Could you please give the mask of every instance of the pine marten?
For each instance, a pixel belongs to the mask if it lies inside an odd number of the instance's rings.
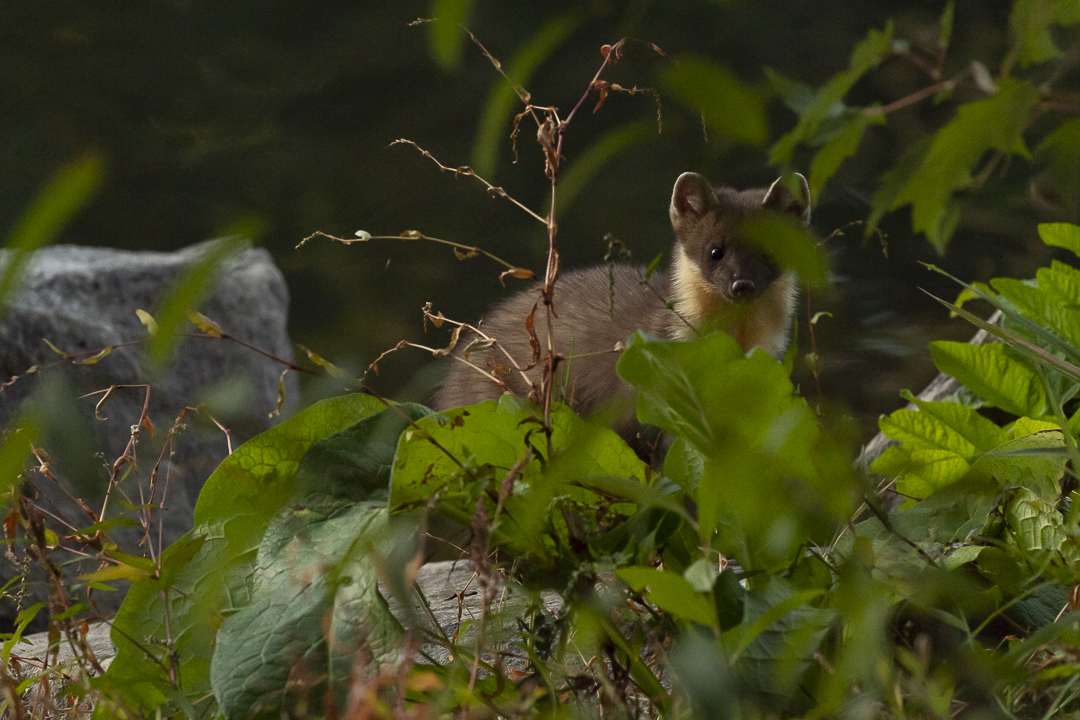
[[[633,414],[634,388],[616,375],[617,347],[638,329],[661,338],[688,340],[699,334],[721,329],[733,336],[746,352],[757,346],[779,359],[787,348],[797,290],[795,273],[783,270],[739,236],[740,220],[764,210],[794,214],[805,223],[810,223],[809,188],[802,174],[793,177],[801,192],[797,198],[779,178],[769,189],[736,190],[712,187],[699,173],[683,173],[676,182],[670,204],[670,218],[676,237],[670,271],[653,275],[644,287],[645,269],[628,265],[600,266],[568,272],[555,285],[553,326],[556,351],[565,357],[557,368],[553,399],[565,401],[584,417],[604,408],[613,408],[616,431],[640,451],[642,446],[638,438],[640,426]],[[493,307],[479,327],[525,368],[533,355],[525,320],[540,297],[537,290],[520,292]],[[436,411],[498,398],[504,391],[493,379],[457,360],[431,403]],[[516,395],[527,398],[528,386],[497,347],[469,351],[469,362],[497,374]],[[545,324],[542,305],[536,312],[535,331],[544,346]],[[459,340],[455,354],[459,355],[476,336],[466,331]],[[543,362],[528,371],[528,376],[538,388]]]

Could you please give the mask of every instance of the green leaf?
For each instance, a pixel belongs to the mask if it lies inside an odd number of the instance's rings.
[[[1066,298],[1060,296],[1049,288],[1039,287],[1026,282],[1010,278],[995,278],[990,285],[1027,318],[1043,328],[1051,331],[1066,342],[1070,358],[1080,358],[1080,318],[1080,306],[1065,303]],[[1055,281],[1068,282],[1067,277],[1061,274],[1051,278],[1044,271],[1043,275],[1052,285]]]
[[[414,404],[396,404],[341,431],[314,442],[305,454],[296,472],[296,492],[301,496],[326,496],[352,501],[385,500],[389,497],[389,481],[400,434],[414,421],[432,414],[428,408]]]
[[[937,44],[939,48],[947,48],[949,45],[954,23],[954,13],[955,9],[953,0],[949,0],[939,20],[939,30]]]
[[[697,592],[692,584],[683,577],[674,573],[647,567],[626,567],[617,569],[616,574],[635,590],[641,592],[647,590],[646,597],[648,601],[677,618],[711,627],[716,622],[712,605],[707,596]]]
[[[828,279],[828,265],[823,250],[808,227],[789,215],[773,213],[763,213],[745,220],[740,226],[740,231],[747,241],[761,249],[785,270],[793,270],[798,274],[800,282],[812,287],[827,285]]]
[[[250,604],[256,552],[269,522],[294,492],[297,468],[311,444],[382,410],[383,404],[368,395],[354,394],[322,401],[238,447],[207,480],[196,504],[193,530],[164,551],[161,559],[162,579],[144,579],[132,585],[113,624],[112,639],[118,653],[101,681],[120,690],[129,703],[150,709],[188,697],[191,701],[210,696],[209,669],[216,632],[225,614]],[[165,637],[171,637],[184,682],[178,696],[163,666],[147,663],[147,650],[166,661]]]
[[[988,452],[1010,440],[1007,432],[977,413],[975,409],[957,403],[919,401],[909,394],[907,398],[918,406],[918,411],[901,409],[879,420],[879,427],[886,436],[901,442],[904,446],[890,448],[871,465],[871,472],[880,473],[895,477],[903,474],[898,483],[898,489],[905,494],[921,499],[938,489],[954,483],[967,474],[977,454]]]
[[[1069,24],[1080,22],[1074,0],[1016,0],[1009,18],[1009,26],[1015,38],[1019,62],[1024,67],[1060,57],[1062,53],[1053,42],[1049,26],[1054,22]]]
[[[1007,432],[977,413],[976,409],[956,403],[920,401],[909,395],[908,400],[916,404],[918,411],[901,409],[879,420],[879,426],[883,433],[897,441],[946,451],[962,456],[970,456],[978,452],[987,452],[1009,440]]]
[[[683,577],[693,586],[696,591],[703,593],[707,593],[711,591],[716,580],[720,573],[716,562],[705,558],[699,558],[686,569],[683,573]]]
[[[460,27],[465,23],[472,5],[472,0],[433,0],[429,11],[432,21],[427,23],[429,50],[432,59],[443,71],[452,71],[457,69],[461,61],[465,39],[465,34]]]
[[[1064,519],[1056,507],[1056,503],[1045,499],[1027,488],[1019,488],[1005,507],[1004,514],[1007,523],[1013,531],[1013,535],[1023,553],[1030,554],[1042,551],[1059,551],[1067,538],[1064,526]]]
[[[664,458],[664,475],[669,478],[685,491],[689,493],[695,493],[704,470],[705,460],[704,456],[682,437],[676,437]]]
[[[26,461],[29,457],[40,433],[38,420],[31,414],[20,417],[16,422],[12,422],[6,432],[0,436],[0,508],[6,508],[13,488],[20,482]]]
[[[980,457],[972,466],[972,472],[993,477],[1001,486],[1021,487],[1046,503],[1056,503],[1060,494],[1059,481],[1064,473],[1067,457],[1064,451],[1064,440],[1060,430],[1040,432],[1012,439]]]
[[[499,75],[495,78],[482,110],[474,142],[471,158],[473,168],[481,176],[493,180],[496,173],[499,148],[509,140],[508,126],[515,106],[525,107],[517,92],[528,83],[537,69],[581,25],[585,15],[576,9],[558,16],[540,28],[508,63],[505,69],[506,78]],[[560,178],[560,205],[563,201],[562,178]],[[455,27],[455,38],[465,36]]]
[[[844,126],[843,130],[821,147],[814,157],[810,169],[809,185],[812,199],[816,202],[827,181],[836,171],[843,161],[854,154],[867,127],[885,123],[885,118],[864,113],[856,113]]]
[[[776,563],[790,564],[790,553],[808,536],[832,535],[832,522],[850,513],[852,493],[850,460],[830,436],[820,433],[813,411],[796,394],[783,366],[761,351],[746,357],[736,342],[725,334],[715,333],[690,343],[656,340],[639,334],[632,337],[618,364],[618,373],[638,390],[637,410],[640,421],[656,425],[679,437],[697,452],[672,459],[671,471],[692,493],[698,509],[699,543],[735,557],[746,568],[770,568]]]
[[[557,565],[572,540],[562,510],[587,514],[595,535],[603,533],[617,518],[634,510],[620,498],[632,498],[672,510],[678,509],[664,494],[647,487],[633,488],[648,476],[648,468],[613,431],[584,421],[562,404],[552,406],[552,456],[548,458],[547,439],[537,416],[515,404],[489,401],[422,418],[401,434],[391,478],[390,509],[395,512],[427,504],[428,498],[437,497],[441,513],[461,524],[468,524],[480,501],[490,514],[495,512],[494,498],[502,494],[510,469],[517,466],[500,518],[491,535],[494,545],[507,545],[514,554],[531,553],[542,568],[570,570],[569,564]],[[613,504],[603,501],[614,494]]]
[[[1044,243],[1050,246],[1064,248],[1080,256],[1080,226],[1066,223],[1041,223],[1038,227],[1039,234]],[[1080,119],[1076,120],[1080,123]]]
[[[104,162],[102,156],[91,154],[65,166],[56,172],[28,209],[18,220],[6,240],[6,262],[0,265],[0,317],[1,321],[22,277],[25,266],[32,252],[52,242],[90,197],[100,184],[104,173]]]
[[[679,64],[666,70],[662,76],[662,83],[670,93],[692,109],[701,112],[707,125],[715,132],[743,143],[756,146],[764,144],[768,138],[768,130],[763,101],[757,93],[746,86],[726,68],[715,61],[705,57],[689,55],[680,58]]]
[[[1041,140],[1035,151],[1036,159],[1047,168],[1046,177],[1055,183],[1057,194],[1063,198],[1076,198],[1080,193],[1080,117],[1074,117],[1063,122]],[[1071,204],[1075,208],[1075,200]]]
[[[911,203],[913,230],[925,233],[938,252],[942,254],[955,226],[959,211],[950,204],[954,193],[970,186],[972,182],[972,170],[989,149],[1030,157],[1022,136],[1031,112],[1040,98],[1038,89],[1029,83],[1014,78],[1001,81],[999,92],[993,96],[962,105],[955,117],[935,134],[919,168],[908,178],[891,203],[891,210]]]
[[[151,368],[162,370],[180,343],[189,312],[198,307],[213,292],[218,273],[222,265],[249,246],[248,242],[239,236],[220,239],[208,245],[202,255],[175,278],[165,295],[160,298],[153,314],[157,322],[158,330],[144,347]]]
[[[796,679],[808,670],[829,628],[836,616],[834,611],[815,608],[809,604],[824,595],[825,591],[819,589],[797,590],[788,582],[776,576],[768,578],[762,587],[750,590],[745,597],[744,621],[739,625],[723,634],[724,646],[730,649],[732,662],[736,662],[739,669],[763,683],[774,682],[778,671],[786,664],[784,670]]]
[[[1014,358],[1005,346],[999,343],[991,343],[980,346],[957,342],[939,341],[930,344],[931,356],[940,371],[955,378],[989,404],[1017,416],[1041,416],[1049,412],[1046,394],[1041,381],[1027,364]]]
[[[252,717],[262,712],[290,707],[297,697],[306,698],[316,713],[329,711],[321,706],[325,695],[341,712],[344,708],[355,664],[362,663],[371,670],[400,661],[401,629],[378,590],[378,575],[374,556],[367,548],[385,536],[387,514],[384,503],[344,503],[332,500],[305,504],[285,510],[273,519],[261,544],[255,568],[251,603],[226,619],[218,633],[210,673],[214,694],[225,717]]]
[[[786,166],[790,164],[796,146],[813,138],[820,126],[828,117],[840,114],[844,109],[842,102],[843,98],[854,84],[869,70],[878,64],[891,47],[892,27],[890,22],[883,31],[870,30],[866,38],[858,43],[852,53],[848,69],[832,77],[817,93],[813,101],[803,109],[796,127],[777,141],[770,150],[769,164]]]

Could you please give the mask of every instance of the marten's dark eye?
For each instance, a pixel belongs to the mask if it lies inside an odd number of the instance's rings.
[[[718,261],[723,259],[724,255],[724,251],[722,247],[717,246],[713,246],[710,251],[710,259],[714,261]]]

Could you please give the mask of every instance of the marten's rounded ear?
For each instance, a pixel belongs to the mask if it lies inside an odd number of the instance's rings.
[[[763,208],[794,215],[806,224],[809,224],[811,212],[810,203],[810,194],[807,180],[802,174],[794,173],[793,174],[779,178],[770,186],[763,202]]]
[[[677,180],[674,187],[669,213],[673,227],[677,230],[686,223],[694,221],[704,215],[715,202],[712,188],[708,181],[701,174],[685,172]]]

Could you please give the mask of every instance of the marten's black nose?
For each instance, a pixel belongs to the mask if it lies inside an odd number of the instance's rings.
[[[756,289],[756,285],[752,280],[743,278],[736,280],[732,283],[731,291],[733,296],[740,299],[747,299],[753,296]]]

